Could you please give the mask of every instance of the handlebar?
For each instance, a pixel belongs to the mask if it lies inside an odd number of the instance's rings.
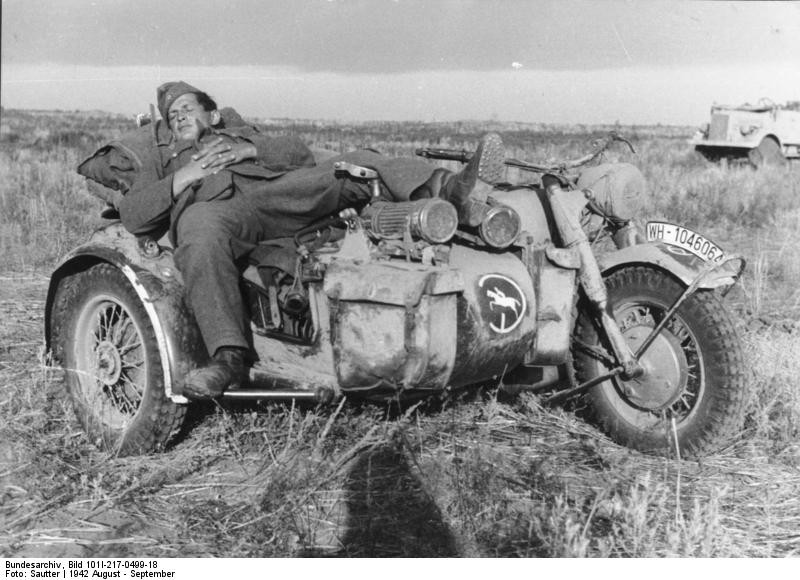
[[[595,150],[591,153],[576,159],[552,164],[537,164],[509,158],[504,161],[505,165],[537,173],[551,173],[559,174],[581,166],[595,159],[607,149],[613,142],[621,142],[627,145],[632,153],[636,153],[632,144],[613,130],[605,137],[594,142]],[[428,159],[451,160],[467,163],[475,153],[465,150],[426,148],[419,148],[415,150],[415,154]]]

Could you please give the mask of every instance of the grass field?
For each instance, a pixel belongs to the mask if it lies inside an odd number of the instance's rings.
[[[417,407],[399,416],[373,404],[320,408],[298,405],[197,407],[189,430],[166,453],[122,459],[94,449],[79,428],[66,401],[58,370],[47,366],[43,351],[43,308],[49,273],[60,257],[99,225],[102,204],[73,169],[96,147],[131,127],[133,121],[100,113],[3,111],[0,135],[0,556],[339,556],[772,557],[797,555],[800,548],[800,307],[800,175],[795,167],[768,171],[709,165],[686,145],[692,128],[658,127],[617,127],[636,146],[636,156],[619,147],[606,156],[638,164],[650,183],[642,219],[663,218],[702,231],[726,249],[744,255],[749,269],[728,300],[741,333],[749,368],[747,418],[741,434],[718,454],[696,461],[651,457],[619,447],[567,410],[542,407],[534,396],[505,400],[490,391],[437,408]],[[419,145],[472,148],[482,131],[500,130],[513,157],[533,161],[578,157],[608,128],[525,125],[374,123],[355,126],[275,120],[264,125],[270,132],[294,131],[311,144],[342,151],[366,145],[392,155],[408,155]]]

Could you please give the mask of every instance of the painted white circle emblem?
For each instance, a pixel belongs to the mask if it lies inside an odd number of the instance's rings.
[[[505,276],[497,274],[488,274],[480,278],[478,282],[478,296],[484,316],[488,318],[489,327],[496,333],[505,334],[514,330],[521,322],[527,310],[527,302],[523,292],[516,282]]]

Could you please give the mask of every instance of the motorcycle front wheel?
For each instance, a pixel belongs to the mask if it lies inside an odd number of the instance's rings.
[[[55,298],[51,325],[55,357],[65,370],[65,386],[78,420],[95,445],[119,455],[139,454],[163,449],[179,430],[186,413],[186,407],[172,402],[164,393],[163,370],[153,326],[140,299],[123,273],[111,264],[99,264],[66,279],[60,286]]]
[[[682,457],[704,455],[717,449],[741,427],[746,387],[742,348],[732,321],[721,301],[710,291],[698,291],[686,300],[639,360],[645,374],[632,380],[610,379],[592,388],[584,397],[591,419],[618,443],[646,452],[675,453]],[[611,274],[606,280],[609,298],[609,309],[634,353],[663,318],[685,288],[666,273],[646,267],[626,267]],[[595,318],[584,303],[579,309],[574,339],[573,354],[578,382],[585,382],[608,372],[613,365],[610,347]]]

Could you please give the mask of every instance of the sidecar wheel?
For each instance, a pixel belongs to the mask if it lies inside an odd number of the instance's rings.
[[[617,378],[605,381],[588,392],[585,397],[590,415],[599,427],[619,443],[642,451],[662,453],[675,452],[676,441],[681,456],[698,456],[716,449],[740,428],[743,416],[746,385],[741,345],[733,323],[720,300],[709,292],[699,291],[688,299],[640,359],[645,371],[644,376],[627,381]],[[609,307],[634,352],[682,293],[683,287],[666,273],[643,267],[628,267],[614,273],[606,279],[609,296]],[[573,353],[577,377],[580,383],[608,372],[610,363],[597,353],[610,350],[596,324],[584,308],[579,310]]]
[[[153,326],[138,296],[122,272],[110,264],[99,264],[65,280],[59,289],[54,302],[52,330],[54,354],[65,370],[65,385],[77,418],[94,444],[120,455],[140,454],[162,449],[178,431],[185,417],[186,407],[174,403],[166,397],[163,384],[163,370]]]

